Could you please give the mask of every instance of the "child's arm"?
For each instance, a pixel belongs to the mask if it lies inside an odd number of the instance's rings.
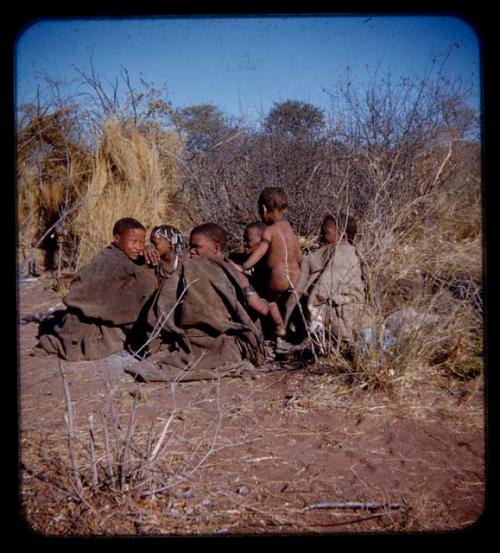
[[[150,265],[157,266],[160,260],[160,256],[158,250],[152,245],[147,245],[144,247],[143,254],[144,258],[147,264]]]
[[[243,270],[247,270],[251,268],[255,265],[264,257],[268,250],[270,246],[272,238],[272,234],[270,228],[266,228],[263,234],[262,239],[256,249],[242,265]]]

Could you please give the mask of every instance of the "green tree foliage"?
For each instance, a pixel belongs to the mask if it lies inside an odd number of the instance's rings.
[[[175,110],[172,116],[172,120],[178,131],[182,134],[186,136],[186,148],[189,150],[208,150],[225,137],[228,131],[228,127],[220,110],[214,106],[209,104],[201,104]]]
[[[280,103],[274,103],[273,107],[270,111],[264,123],[267,132],[285,136],[289,138],[310,138],[320,132],[325,125],[323,111],[309,103],[291,100]]]

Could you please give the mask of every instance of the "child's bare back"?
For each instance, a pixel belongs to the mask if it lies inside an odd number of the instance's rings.
[[[269,271],[268,290],[271,297],[286,291],[294,287],[300,276],[300,253],[296,237],[289,223],[285,220],[281,220],[268,225],[263,234],[263,241],[267,241],[269,246],[265,258],[265,263]]]
[[[286,332],[277,302],[281,294],[293,288],[300,277],[300,252],[297,240],[290,225],[284,218],[287,211],[287,199],[283,189],[276,187],[267,187],[261,193],[258,200],[259,215],[266,226],[262,238],[249,257],[241,266],[235,265],[239,271],[243,272],[253,267],[262,259],[269,272],[264,296],[269,302],[269,312],[276,326],[275,332],[277,336],[285,336]]]

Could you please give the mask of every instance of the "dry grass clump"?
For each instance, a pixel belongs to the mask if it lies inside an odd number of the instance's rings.
[[[390,383],[392,377],[423,370],[430,365],[439,365],[450,374],[464,379],[481,373],[483,365],[482,252],[482,230],[480,190],[477,185],[468,196],[454,196],[444,187],[416,200],[412,209],[404,208],[407,213],[396,212],[392,217],[376,219],[363,223],[358,249],[368,268],[369,308],[375,322],[374,326],[381,347],[370,348],[355,355],[355,370],[379,385]]]
[[[82,139],[84,131],[82,122],[73,108],[65,107],[50,113],[26,113],[26,122],[20,125],[17,146],[18,225],[21,262],[32,263],[36,259],[40,269],[53,269],[57,263],[59,280],[60,270],[66,268],[73,270],[85,262],[110,241],[113,222],[122,217],[136,217],[147,227],[166,222],[179,225],[181,219],[178,208],[173,208],[174,199],[178,202],[176,184],[178,155],[183,144],[176,133],[163,131],[156,125],[146,123],[139,125],[128,119],[113,117],[104,121],[95,157],[91,152],[91,146]],[[46,258],[41,261],[38,249],[43,248]]]
[[[215,381],[195,397],[179,393],[177,380],[157,390],[161,397],[162,410],[152,413],[148,406],[146,397],[137,389],[125,397],[115,393],[116,389],[107,382],[103,402],[84,415],[76,410],[82,403],[71,398],[70,386],[78,382],[68,380],[64,366],[61,361],[59,365],[65,402],[66,440],[62,432],[55,432],[47,439],[25,435],[23,455],[23,489],[36,489],[41,483],[45,488],[43,509],[31,499],[31,494],[23,494],[25,517],[34,530],[46,535],[59,534],[104,535],[113,533],[130,534],[143,533],[142,515],[150,515],[168,527],[176,522],[171,521],[168,512],[173,499],[183,497],[183,492],[209,457],[219,449],[228,446],[221,443],[221,427],[227,412],[220,395],[220,380]],[[199,411],[202,407],[204,415],[201,425],[192,430],[192,425],[200,424]]]
[[[72,204],[84,186],[91,172],[92,158],[75,129],[78,125],[77,119],[71,108],[62,108],[50,114],[32,116],[31,120],[19,132],[17,138],[17,203],[18,237],[23,259],[32,254],[32,244],[47,246],[51,239],[50,228]]]
[[[176,188],[176,171],[175,158],[181,146],[180,139],[173,133],[150,132],[142,134],[137,127],[120,122],[112,117],[104,125],[93,174],[85,191],[85,204],[73,221],[73,232],[79,236],[79,247],[77,259],[77,267],[87,261],[100,249],[109,243],[114,222],[123,217],[134,217],[140,221],[148,228],[166,221],[175,225],[179,223],[172,208],[172,198]]]
[[[430,173],[426,177],[427,184],[420,180],[399,183],[399,193],[376,193],[364,215],[358,218],[358,233],[355,244],[363,265],[367,291],[367,311],[372,323],[372,341],[368,346],[362,339],[349,352],[326,343],[323,349],[331,354],[329,360],[332,370],[346,373],[354,381],[387,388],[404,379],[408,379],[432,366],[451,376],[464,379],[476,376],[483,371],[483,255],[480,169],[476,150],[464,147],[449,157],[447,166],[438,158],[434,165],[434,179]],[[356,213],[353,206],[342,207],[343,212]]]

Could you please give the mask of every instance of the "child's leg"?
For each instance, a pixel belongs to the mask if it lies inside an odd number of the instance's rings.
[[[251,287],[248,287],[244,290],[247,296],[247,301],[248,305],[261,315],[264,316],[268,315],[269,311],[269,306],[268,302],[259,296]]]
[[[277,302],[269,302],[269,313],[275,325],[275,332],[278,337],[282,337],[286,336],[286,330],[279,308]]]

